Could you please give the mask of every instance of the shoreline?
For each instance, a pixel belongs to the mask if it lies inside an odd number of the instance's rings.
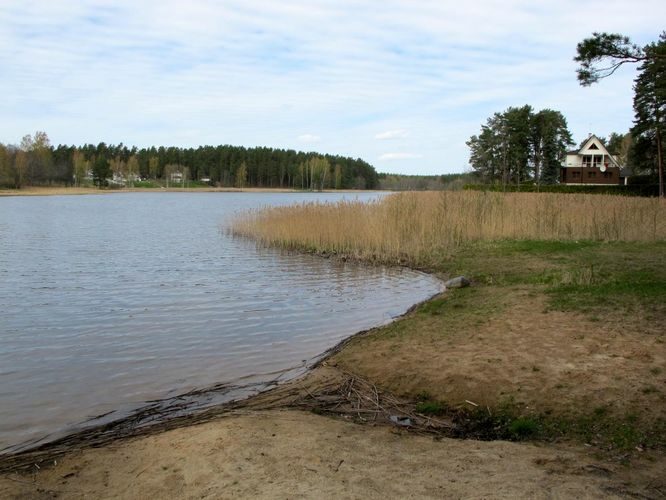
[[[358,190],[348,189],[334,190],[312,191],[283,188],[262,188],[258,187],[252,188],[212,187],[180,188],[176,187],[164,188],[135,188],[109,189],[66,187],[29,187],[17,190],[11,189],[0,189],[0,197],[43,196],[84,195],[99,195],[131,193],[172,193],[176,192],[183,193],[316,193],[337,193],[350,194],[355,193],[359,194],[364,193],[382,193],[388,191],[374,190]]]
[[[434,441],[431,436],[409,434],[394,428],[355,425],[346,421],[292,409],[235,413],[216,420],[122,442],[101,448],[93,448],[64,457],[51,467],[42,469],[33,468],[28,474],[0,474],[0,497],[11,499],[38,498],[348,498],[553,498],[660,498],[662,485],[658,480],[663,463],[645,462],[639,471],[591,457],[580,449],[558,444],[547,448],[532,444],[444,439]]]
[[[24,467],[0,471],[0,496],[19,499],[53,495],[65,498],[137,498],[156,497],[274,498],[278,494],[289,498],[297,494],[312,498],[323,495],[374,498],[417,496],[425,498],[458,497],[508,497],[661,498],[663,483],[659,479],[666,462],[661,456],[633,459],[631,467],[596,455],[583,446],[564,442],[548,443],[519,443],[502,440],[483,441],[447,437],[441,430],[450,424],[415,415],[378,387],[325,362],[306,376],[240,402],[197,415],[152,426],[133,435],[71,449],[42,461],[26,462]],[[389,422],[393,414],[422,419],[407,429]],[[371,402],[361,407],[355,401],[365,398]]]
[[[30,448],[25,448],[13,453],[0,454],[0,474],[19,471],[35,465],[46,466],[61,456],[93,447],[106,446],[117,442],[160,433],[170,430],[187,427],[237,411],[247,409],[258,411],[290,408],[290,404],[275,406],[274,400],[284,398],[286,394],[292,393],[293,388],[309,382],[308,377],[319,378],[314,373],[328,364],[328,360],[341,351],[350,343],[360,337],[371,334],[387,325],[408,317],[419,307],[444,294],[447,290],[442,286],[442,290],[411,306],[403,313],[393,318],[390,322],[356,332],[312,358],[315,361],[302,372],[280,382],[274,381],[295,368],[286,368],[275,380],[257,383],[265,388],[256,393],[209,407],[183,414],[181,408],[171,406],[170,404],[192,394],[205,394],[222,385],[230,392],[248,390],[252,389],[238,385],[227,385],[223,382],[164,399],[148,402],[144,406],[121,418],[80,430]],[[153,403],[166,403],[165,410],[150,411]],[[142,424],[140,420],[147,420],[148,424]],[[28,443],[18,443],[17,448]]]

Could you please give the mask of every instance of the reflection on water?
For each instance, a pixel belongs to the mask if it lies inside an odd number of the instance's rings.
[[[294,367],[293,374],[349,334],[387,321],[439,290],[439,283],[431,277],[409,271],[371,267],[257,248],[252,242],[227,237],[223,227],[237,210],[316,199],[335,201],[343,195],[219,193],[134,193],[124,195],[0,198],[0,449],[30,440],[50,439],[80,428],[86,419],[110,412],[131,411],[152,400],[166,398],[219,383],[263,382],[275,378],[274,374]]]

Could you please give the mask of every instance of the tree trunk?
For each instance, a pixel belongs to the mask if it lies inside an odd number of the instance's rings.
[[[663,156],[663,151],[662,146],[661,135],[659,127],[657,127],[656,132],[657,157],[658,167],[659,191],[659,198],[665,198],[664,187],[664,179]]]

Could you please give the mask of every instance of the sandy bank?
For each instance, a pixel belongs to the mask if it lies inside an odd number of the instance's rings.
[[[633,459],[630,468],[613,460],[595,458],[590,449],[582,446],[521,444],[502,441],[453,440],[424,432],[407,431],[365,412],[353,402],[357,396],[364,398],[360,379],[349,380],[347,373],[326,364],[300,380],[294,381],[200,422],[121,440],[115,440],[103,446],[73,449],[20,473],[12,472],[0,475],[0,498],[438,498],[623,498],[629,496],[658,499],[666,484],[660,474],[666,466],[664,456],[652,455],[648,459]],[[307,408],[311,399],[324,403],[342,386],[350,397],[330,401],[340,415],[334,418],[294,408]],[[377,400],[383,408],[391,404],[381,390]],[[364,414],[364,425],[351,422]]]
[[[272,411],[232,415],[216,421],[122,442],[100,449],[90,449],[66,456],[53,467],[27,475],[10,474],[0,477],[0,497],[7,498],[155,498],[431,498],[453,497],[476,498],[620,498],[627,495],[652,496],[658,493],[642,475],[630,474],[620,466],[596,462],[578,449],[498,442],[463,441],[444,439],[437,441],[425,436],[411,435],[387,426],[368,427],[298,411]],[[652,463],[642,472],[655,475],[663,463]]]

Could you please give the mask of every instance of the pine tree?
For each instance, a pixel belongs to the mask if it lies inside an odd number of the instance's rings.
[[[656,154],[654,156],[656,161],[654,166],[659,178],[659,196],[664,198],[664,179],[663,138],[666,127],[666,33],[662,34],[658,43],[654,43],[645,48],[645,52],[656,56],[644,61],[639,68],[640,73],[635,81],[634,92],[634,104],[635,118],[632,133],[637,140],[642,140],[652,145]]]
[[[632,43],[628,37],[618,34],[594,33],[592,37],[584,40],[577,45],[577,56],[573,59],[581,64],[577,71],[578,79],[582,86],[587,86],[611,75],[622,65],[628,63],[641,63],[639,75],[635,81],[635,95],[634,100],[635,124],[631,131],[635,138],[634,148],[640,148],[631,155],[634,159],[638,152],[643,152],[642,156],[651,156],[655,158],[654,165],[659,177],[659,196],[664,198],[663,136],[666,111],[666,70],[666,32],[662,32],[657,43],[649,44],[642,48]],[[609,61],[609,66],[597,67],[603,61]],[[650,152],[649,143],[654,148],[654,152]]]

